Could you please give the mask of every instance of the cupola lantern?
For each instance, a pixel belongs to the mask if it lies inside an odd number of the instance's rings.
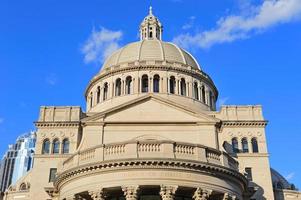
[[[146,16],[140,26],[140,39],[143,40],[152,40],[156,39],[158,40],[162,40],[162,35],[163,27],[157,17],[153,15],[152,8],[153,7],[150,7],[148,16]]]

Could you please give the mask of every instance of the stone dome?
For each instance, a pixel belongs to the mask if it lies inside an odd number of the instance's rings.
[[[141,62],[145,62],[149,61],[156,62],[177,63],[185,66],[201,70],[197,62],[190,53],[180,48],[176,45],[172,43],[163,41],[156,39],[143,40],[136,42],[131,43],[113,53],[105,62],[102,69],[106,69],[115,66],[121,65],[127,63]]]

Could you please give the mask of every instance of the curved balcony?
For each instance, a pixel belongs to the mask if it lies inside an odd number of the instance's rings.
[[[231,169],[231,170],[238,171],[238,162],[227,154],[227,153],[219,151],[215,149],[200,145],[191,144],[174,142],[170,141],[127,141],[129,142],[100,145],[78,152],[63,162],[62,170],[61,168],[59,172],[65,172],[70,170],[70,169],[95,163],[110,161],[127,160],[151,160],[149,159],[170,160],[193,161],[211,164]]]

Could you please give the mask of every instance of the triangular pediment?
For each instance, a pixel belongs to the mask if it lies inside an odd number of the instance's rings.
[[[219,120],[204,113],[198,113],[194,111],[189,108],[185,107],[174,102],[154,95],[147,95],[142,97],[110,109],[101,113],[97,113],[85,119],[84,121],[89,122],[121,123],[215,123],[219,121]]]

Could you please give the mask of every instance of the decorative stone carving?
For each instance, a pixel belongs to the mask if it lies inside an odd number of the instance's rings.
[[[126,200],[137,200],[138,198],[138,196],[139,186],[124,186],[123,185],[122,190],[124,193]]]
[[[193,199],[196,200],[205,200],[209,199],[210,194],[211,196],[212,190],[208,190],[200,188],[197,188],[195,192],[194,191]]]
[[[160,196],[161,194],[162,200],[173,200],[174,198],[174,196],[178,187],[178,186],[165,185],[161,185]]]
[[[225,193],[223,199],[224,200],[237,200],[236,196],[234,195],[230,195],[229,193]]]
[[[104,196],[104,192],[102,188],[101,189],[90,191],[88,192],[92,199],[95,200],[105,200]]]

